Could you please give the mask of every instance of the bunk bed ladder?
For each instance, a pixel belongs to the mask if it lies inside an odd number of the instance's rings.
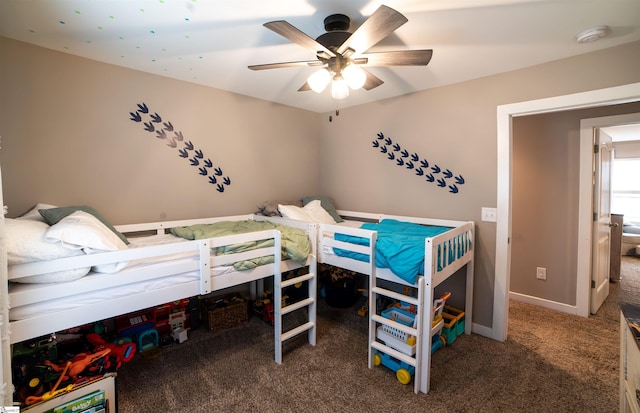
[[[317,301],[316,293],[317,289],[317,264],[315,250],[312,245],[312,251],[308,268],[308,273],[303,275],[299,275],[283,281],[280,269],[280,257],[276,253],[276,272],[274,275],[274,330],[275,338],[275,360],[277,364],[282,364],[282,348],[284,342],[305,332],[308,332],[308,342],[315,347],[316,341],[316,323]],[[299,283],[307,282],[308,290],[307,298],[302,299],[291,304],[283,305],[283,293],[284,289]],[[295,327],[289,329],[285,331],[283,323],[283,316],[299,310],[306,311],[307,321]]]

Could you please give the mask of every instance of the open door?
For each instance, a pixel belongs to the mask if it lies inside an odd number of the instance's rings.
[[[612,150],[612,138],[597,127],[594,131],[595,136],[594,151],[594,199],[593,212],[594,220],[593,224],[592,275],[590,309],[591,314],[595,314],[607,297],[609,293],[611,224],[611,212],[610,208],[611,198],[611,172]]]

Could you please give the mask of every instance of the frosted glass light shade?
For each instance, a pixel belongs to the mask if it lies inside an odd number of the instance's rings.
[[[333,99],[344,99],[349,96],[349,87],[346,80],[342,78],[334,78],[332,85],[331,93]]]
[[[313,73],[307,80],[307,82],[310,88],[317,93],[321,93],[329,83],[331,79],[329,72],[325,69],[321,69]]]
[[[366,73],[360,68],[352,64],[350,64],[343,70],[342,74],[347,83],[350,88],[355,90],[361,88],[365,84],[366,80]]]

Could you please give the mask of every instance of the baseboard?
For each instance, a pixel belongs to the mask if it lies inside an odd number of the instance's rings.
[[[527,295],[513,292],[509,292],[509,299],[526,303],[542,307],[569,314],[578,315],[577,308],[575,305],[570,305]]]

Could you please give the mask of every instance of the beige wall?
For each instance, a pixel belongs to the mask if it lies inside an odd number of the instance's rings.
[[[317,193],[319,182],[319,127],[320,115],[239,95],[101,63],[33,46],[0,37],[0,134],[2,141],[0,160],[3,170],[4,199],[9,208],[9,216],[17,216],[38,202],[58,205],[89,204],[101,211],[109,220],[117,224],[210,216],[220,216],[254,212],[257,203],[272,199],[294,199]],[[184,141],[173,148],[129,118],[143,102],[165,122],[169,121],[184,135]],[[178,152],[188,140],[232,180],[222,193]]]
[[[632,83],[640,81],[640,41],[631,44],[521,70],[429,90],[393,99],[341,110],[340,115],[328,123],[328,113],[323,122],[321,190],[333,194],[342,209],[377,210],[384,212],[477,221],[474,302],[474,322],[487,326],[492,325],[496,230],[494,223],[480,221],[481,207],[496,207],[497,197],[497,144],[496,107],[500,105],[561,95]],[[393,164],[370,147],[378,131],[392,137],[404,147],[463,175],[466,181],[459,193],[455,195],[415,177],[406,170]]]
[[[477,221],[474,322],[489,327],[492,323],[496,224],[480,221],[481,206],[496,207],[497,174],[496,109],[498,105],[608,87],[640,81],[640,42],[526,69],[426,91],[340,111],[340,116],[320,115],[199,86],[98,63],[0,38],[0,127],[4,198],[13,217],[37,202],[60,204],[84,203],[96,206],[113,222],[122,223],[253,212],[256,203],[269,199],[295,198],[317,192],[333,196],[338,208]],[[219,193],[176,153],[128,117],[141,101],[170,122],[228,174],[233,182],[223,194]],[[410,152],[463,176],[466,181],[454,195],[388,160],[371,144],[380,131]]]

